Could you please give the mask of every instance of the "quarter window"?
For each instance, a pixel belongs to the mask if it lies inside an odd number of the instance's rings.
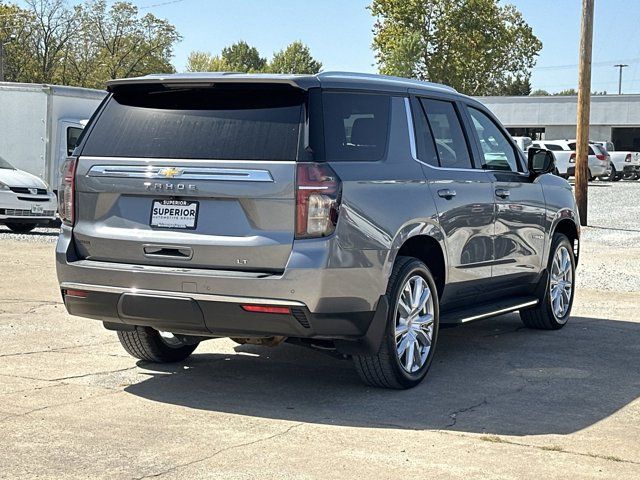
[[[483,166],[488,169],[510,171],[515,172],[519,170],[515,150],[513,146],[491,118],[490,118],[483,112],[473,107],[469,107],[469,111],[475,128],[482,152],[484,161]]]
[[[465,136],[457,113],[453,103],[446,101],[427,99],[420,99],[421,103],[427,118],[427,122],[435,144],[439,165],[445,168],[464,168],[469,169],[473,168]]]
[[[390,110],[390,97],[386,95],[362,93],[336,92],[324,92],[322,98],[323,109],[324,143],[325,161],[375,161],[380,160],[385,156],[388,138]]]
[[[77,144],[80,136],[83,130],[82,128],[72,127],[67,127],[67,155],[71,155]]]

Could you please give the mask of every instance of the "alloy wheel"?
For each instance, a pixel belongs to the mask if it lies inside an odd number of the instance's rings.
[[[421,276],[416,274],[408,278],[401,290],[395,310],[395,340],[397,357],[403,369],[409,373],[417,373],[426,363],[432,344],[434,328],[434,304],[431,290],[426,280]]]
[[[571,301],[573,286],[573,271],[571,259],[568,249],[564,246],[560,246],[555,253],[551,269],[550,286],[551,305],[554,316],[559,321],[566,320],[564,318],[569,310]]]

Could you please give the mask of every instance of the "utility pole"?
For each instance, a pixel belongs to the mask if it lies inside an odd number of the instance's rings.
[[[619,68],[619,85],[618,94],[621,95],[622,78],[622,74],[623,68],[630,66],[626,64],[617,64],[613,66]]]
[[[575,196],[580,215],[580,225],[587,226],[587,212],[588,202],[587,198],[589,173],[588,164],[590,110],[590,101],[593,25],[594,0],[582,0],[582,10],[579,70],[579,82],[577,112],[577,133],[576,137],[577,145],[576,151]]]

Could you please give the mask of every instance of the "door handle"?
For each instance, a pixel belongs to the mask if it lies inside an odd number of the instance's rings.
[[[437,191],[437,192],[439,196],[446,199],[450,199],[456,196],[456,192],[454,190],[448,189],[441,189]]]
[[[495,191],[495,195],[499,197],[504,199],[509,197],[510,195],[510,191],[506,189],[501,188],[497,188]]]

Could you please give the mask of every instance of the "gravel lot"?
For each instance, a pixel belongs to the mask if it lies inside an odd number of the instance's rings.
[[[516,313],[441,332],[437,355],[427,381],[413,390],[398,392],[362,387],[350,363],[288,344],[277,348],[239,346],[227,339],[205,341],[185,363],[161,366],[136,362],[122,351],[114,333],[104,330],[99,322],[68,316],[60,300],[53,259],[56,230],[43,230],[19,236],[0,228],[0,267],[3,279],[0,299],[0,478],[253,479],[276,478],[300,479],[480,478],[521,479],[627,479],[640,478],[640,293],[638,272],[640,263],[640,183],[596,184],[591,188],[590,221],[594,226],[584,229],[579,284],[571,321],[557,333],[524,329]]]

